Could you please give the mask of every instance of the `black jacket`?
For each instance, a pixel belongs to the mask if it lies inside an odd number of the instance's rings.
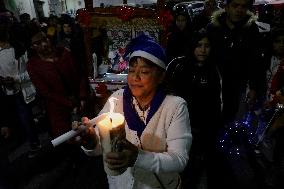
[[[259,95],[263,92],[265,77],[263,66],[261,59],[261,47],[260,49],[261,37],[258,28],[256,24],[254,15],[250,13],[247,14],[247,18],[241,23],[231,28],[226,24],[226,12],[223,10],[213,13],[212,22],[207,26],[207,30],[212,47],[212,54],[217,64],[222,76],[223,83],[222,87],[224,104],[224,111],[230,109],[232,117],[237,111],[240,100],[248,85],[250,89],[255,89]]]
[[[190,113],[191,124],[193,128],[198,128],[202,129],[202,127],[205,129],[209,127],[213,128],[216,124],[213,124],[213,119],[220,117],[221,111],[221,104],[220,91],[221,93],[220,77],[216,65],[212,62],[207,62],[202,66],[198,66],[193,59],[184,57],[180,57],[175,59],[171,61],[167,68],[166,75],[166,80],[169,87],[174,94],[179,96],[185,99],[188,104],[189,113]],[[210,123],[210,126],[207,125]]]

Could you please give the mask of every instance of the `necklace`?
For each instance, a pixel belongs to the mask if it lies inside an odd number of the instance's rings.
[[[147,104],[143,106],[141,106],[137,99],[133,98],[134,102],[133,105],[136,104],[136,110],[141,120],[145,123],[146,123],[146,119],[148,112],[149,106],[150,108],[150,103]]]
[[[150,104],[149,104],[142,106],[138,103],[138,106],[141,111],[144,112],[149,108]]]

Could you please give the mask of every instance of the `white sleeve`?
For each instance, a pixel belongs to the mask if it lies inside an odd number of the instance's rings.
[[[166,138],[167,146],[167,151],[162,153],[158,153],[141,150],[139,150],[138,156],[134,166],[157,173],[174,172],[181,172],[186,166],[189,158],[188,156],[191,145],[192,139],[190,123],[188,111],[187,107],[185,103],[182,103],[177,107],[176,112],[173,117],[173,120],[167,131],[167,140]]]

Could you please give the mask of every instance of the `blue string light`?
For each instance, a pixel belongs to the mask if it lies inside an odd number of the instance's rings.
[[[222,152],[230,156],[231,157],[236,158],[245,155],[254,150],[255,145],[259,138],[259,137],[266,127],[268,121],[273,114],[274,110],[269,110],[258,115],[253,111],[247,111],[244,115],[240,120],[236,120],[226,125],[225,129],[221,133],[218,139],[218,149]]]

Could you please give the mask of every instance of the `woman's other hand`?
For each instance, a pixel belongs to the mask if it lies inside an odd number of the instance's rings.
[[[112,170],[116,170],[133,166],[137,158],[138,154],[138,148],[127,140],[122,140],[124,141],[120,141],[120,145],[121,145],[123,150],[120,152],[110,152],[106,154],[106,158],[105,161],[107,164],[108,168]]]

